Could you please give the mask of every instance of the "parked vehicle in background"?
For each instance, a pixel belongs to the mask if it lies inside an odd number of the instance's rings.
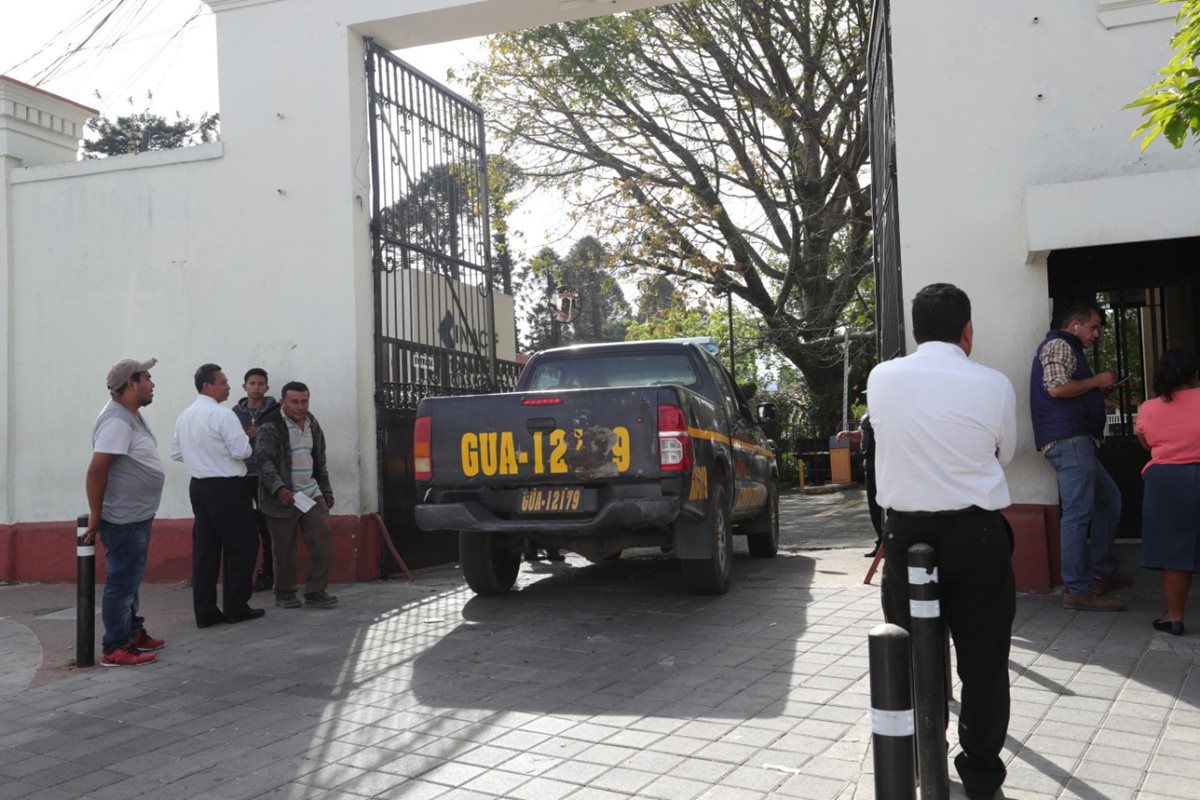
[[[508,592],[516,580],[522,552],[536,547],[572,550],[593,561],[616,557],[626,548],[656,546],[680,559],[687,587],[698,594],[721,594],[729,588],[734,534],[746,534],[752,556],[773,557],[778,550],[778,475],[773,447],[725,369],[709,352],[691,342],[643,341],[544,350],[529,360],[513,393],[424,399],[417,409],[414,454],[418,489],[417,522],[424,530],[458,532],[461,564],[468,585],[479,595]]]

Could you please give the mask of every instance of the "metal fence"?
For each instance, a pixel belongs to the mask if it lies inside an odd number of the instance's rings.
[[[412,567],[456,558],[457,540],[444,534],[426,534],[416,529],[412,513],[416,501],[412,459],[412,425],[416,406],[423,397],[479,393],[513,388],[519,369],[517,364],[498,360],[494,291],[510,291],[510,275],[493,266],[490,244],[487,161],[482,110],[367,39],[365,65],[367,76],[372,204],[371,231],[375,305],[374,326],[381,512],[399,552]],[[396,569],[386,553],[381,568],[385,575]]]
[[[868,57],[869,69],[869,123],[871,146],[872,186],[872,215],[876,300],[878,359],[882,361],[904,354],[906,349],[901,272],[900,237],[899,230],[890,18],[890,0],[875,0]]]

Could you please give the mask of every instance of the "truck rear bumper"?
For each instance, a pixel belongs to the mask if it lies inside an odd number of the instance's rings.
[[[559,534],[589,534],[613,529],[658,526],[671,524],[679,515],[680,503],[677,497],[631,498],[615,499],[604,506],[594,517],[585,520],[529,516],[513,519],[500,519],[480,502],[471,502],[417,505],[415,509],[416,522],[421,529],[478,532],[551,532]]]

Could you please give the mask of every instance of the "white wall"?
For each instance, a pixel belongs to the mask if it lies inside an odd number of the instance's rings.
[[[1055,202],[1039,206],[1044,228],[1067,227],[1072,206],[1087,199],[1091,180],[1124,176],[1163,175],[1200,166],[1200,150],[1156,145],[1143,155],[1129,136],[1140,117],[1120,108],[1139,94],[1169,57],[1170,20],[1159,20],[1107,29],[1099,16],[1104,4],[1096,0],[1016,0],[1000,4],[942,2],[891,3],[897,147],[899,218],[906,315],[912,297],[923,285],[942,280],[956,283],[972,297],[977,360],[1006,372],[1018,392],[1021,442],[1008,474],[1014,503],[1057,503],[1053,473],[1033,449],[1027,402],[1031,354],[1049,326],[1045,253],[1030,253],[1024,199],[1029,189],[1047,184],[1079,184],[1054,195]],[[1162,235],[1160,228],[1148,223],[1132,231],[1118,219],[1099,220],[1084,233],[1096,244],[1111,243],[1110,234],[1149,240]],[[1190,182],[1149,179],[1140,192],[1172,191],[1172,200],[1196,208],[1196,199],[1185,196]],[[1200,235],[1200,214],[1196,214],[1192,235]]]
[[[0,484],[0,523],[71,519],[86,508],[83,485],[94,417],[107,399],[103,380],[109,366],[123,357],[155,358],[156,399],[145,412],[166,456],[176,415],[196,396],[190,375],[201,362],[216,361],[237,384],[248,366],[266,367],[276,390],[290,377],[306,381],[312,390],[312,406],[329,438],[331,476],[342,514],[362,514],[377,509],[372,282],[368,230],[370,199],[362,35],[369,32],[392,49],[654,4],[661,0],[623,0],[561,9],[558,0],[380,0],[351,4],[333,0],[207,0],[217,14],[221,144],[89,162],[22,167],[0,152],[0,176],[8,175],[0,211],[0,276],[8,280],[0,292],[8,349],[0,351],[0,416],[7,419]],[[161,517],[190,517],[183,467],[170,464]]]

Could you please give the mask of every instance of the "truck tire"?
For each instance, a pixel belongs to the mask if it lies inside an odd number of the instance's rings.
[[[513,548],[505,547],[503,538],[484,533],[460,532],[459,539],[461,569],[468,585],[477,595],[497,595],[507,593],[514,584],[520,568],[520,552]]]
[[[763,519],[756,527],[760,527],[765,522],[765,530],[747,534],[747,543],[750,555],[757,558],[768,558],[777,556],[779,539],[779,509],[778,486],[777,481],[771,480],[768,485],[768,494],[765,508],[762,513]]]
[[[732,530],[729,505],[726,499],[726,490],[723,483],[717,482],[712,485],[708,511],[698,527],[711,541],[711,557],[703,559],[686,559],[682,561],[684,581],[688,590],[694,594],[717,595],[725,593],[729,589],[732,567]]]

